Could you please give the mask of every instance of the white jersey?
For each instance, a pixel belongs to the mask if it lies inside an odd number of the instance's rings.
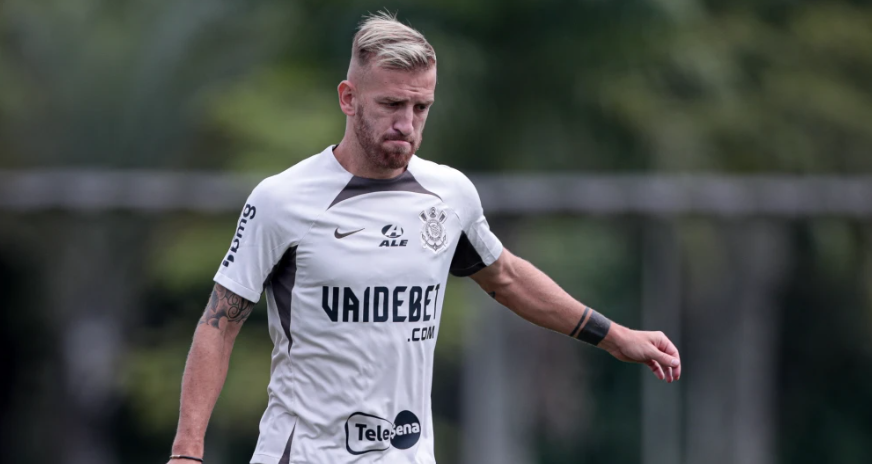
[[[392,180],[361,179],[348,172],[337,162],[331,147],[277,175],[265,179],[253,191],[242,212],[230,250],[219,267],[214,281],[254,303],[265,289],[268,304],[269,332],[274,343],[267,405],[252,463],[265,464],[406,463],[435,464],[433,428],[430,403],[434,352],[448,273],[466,277],[496,261],[503,247],[487,226],[475,186],[459,171],[412,156],[407,171]]]

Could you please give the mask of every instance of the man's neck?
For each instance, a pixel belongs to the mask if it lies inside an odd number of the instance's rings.
[[[376,179],[390,179],[401,175],[406,169],[405,167],[397,169],[390,169],[382,168],[371,163],[364,152],[362,147],[354,140],[345,137],[333,150],[334,156],[340,164],[345,170],[358,177]]]

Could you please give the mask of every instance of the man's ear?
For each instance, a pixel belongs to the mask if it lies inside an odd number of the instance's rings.
[[[337,89],[339,98],[340,107],[343,113],[348,116],[355,116],[355,108],[354,101],[356,97],[355,93],[356,90],[351,82],[347,80],[343,80],[339,85]]]

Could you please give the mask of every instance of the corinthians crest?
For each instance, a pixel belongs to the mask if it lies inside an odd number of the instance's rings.
[[[422,243],[425,248],[430,248],[434,253],[439,251],[446,243],[448,238],[445,229],[444,224],[449,216],[443,211],[438,211],[434,206],[421,212],[419,216],[424,223],[421,234]]]

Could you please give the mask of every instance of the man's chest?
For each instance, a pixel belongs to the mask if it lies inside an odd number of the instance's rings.
[[[311,226],[297,247],[297,277],[314,285],[329,285],[362,287],[378,285],[410,285],[444,281],[454,252],[462,232],[460,221],[452,209],[435,196],[398,192],[383,192],[347,200],[330,208],[313,220]]]

